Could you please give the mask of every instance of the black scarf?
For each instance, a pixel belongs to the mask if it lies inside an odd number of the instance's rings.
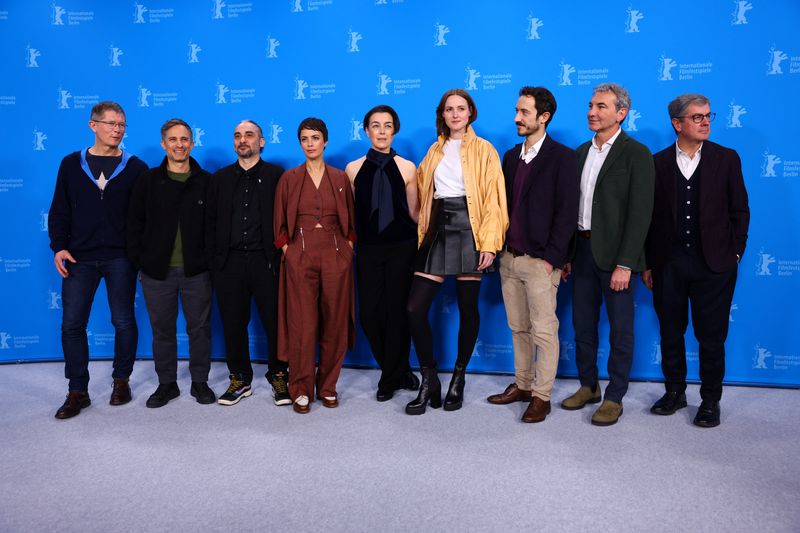
[[[378,233],[382,232],[394,219],[394,211],[392,197],[392,190],[388,175],[385,169],[386,165],[393,161],[396,151],[392,148],[388,154],[369,149],[365,159],[378,165],[372,183],[372,190],[370,212],[370,219],[377,210],[378,214]]]

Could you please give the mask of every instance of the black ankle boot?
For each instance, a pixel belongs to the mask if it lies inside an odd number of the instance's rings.
[[[463,403],[463,392],[465,384],[465,366],[456,365],[454,369],[452,377],[444,404],[444,411],[454,411],[460,409]]]
[[[421,370],[422,380],[417,398],[413,401],[407,404],[405,411],[410,415],[419,415],[425,413],[426,409],[426,405],[430,402],[430,406],[435,409],[441,407],[442,402],[441,397],[441,384],[438,377],[436,368],[423,368]]]

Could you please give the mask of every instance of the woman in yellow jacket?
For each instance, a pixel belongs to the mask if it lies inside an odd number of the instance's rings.
[[[419,250],[408,305],[408,310],[412,336],[421,367],[422,379],[418,397],[406,406],[406,414],[424,414],[428,402],[433,409],[442,406],[441,385],[437,375],[431,328],[427,318],[430,305],[446,276],[455,275],[457,297],[460,317],[457,360],[445,402],[445,410],[458,410],[463,404],[464,374],[478,336],[479,325],[478,300],[482,273],[491,270],[496,253],[502,249],[508,222],[505,188],[500,159],[494,147],[487,141],[475,135],[471,125],[478,116],[477,109],[470,95],[462,89],[451,89],[442,96],[436,111],[437,141],[429,149],[417,172],[420,204],[418,235]]]

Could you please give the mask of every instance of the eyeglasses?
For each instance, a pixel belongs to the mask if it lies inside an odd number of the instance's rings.
[[[686,116],[678,117],[682,119],[685,118],[690,118],[694,123],[698,124],[702,123],[705,118],[710,122],[714,121],[716,114],[717,113],[712,112],[705,114],[697,114]]]
[[[113,130],[119,128],[120,130],[124,130],[127,128],[127,124],[123,122],[106,121],[100,120],[93,120],[93,122],[100,123],[107,125],[109,128]]]

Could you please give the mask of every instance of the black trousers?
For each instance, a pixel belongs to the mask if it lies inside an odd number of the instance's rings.
[[[634,304],[632,283],[624,291],[613,291],[610,287],[611,272],[600,269],[595,262],[591,250],[591,240],[578,236],[575,258],[572,263],[574,288],[573,293],[573,323],[575,332],[576,360],[581,385],[594,387],[598,380],[598,368],[597,363],[599,342],[598,335],[598,326],[601,303],[605,300],[610,327],[609,341],[610,345],[607,366],[609,381],[604,398],[620,404],[628,389],[630,369],[632,365],[634,344]]]
[[[680,250],[674,253],[664,268],[653,269],[653,299],[660,326],[662,366],[667,392],[685,392],[687,375],[685,339],[690,305],[693,329],[699,344],[699,373],[701,381],[700,395],[703,400],[719,401],[722,393],[722,383],[725,371],[725,342],[728,331],[730,311],[738,269],[718,273],[710,270],[699,253]]]
[[[360,323],[370,345],[373,355],[381,370],[381,375],[377,389],[388,391],[395,390],[401,387],[404,375],[410,370],[409,357],[411,339],[406,308],[413,273],[412,267],[417,251],[417,240],[386,244],[358,244],[356,259]]]
[[[212,281],[216,294],[225,340],[227,365],[230,373],[239,375],[248,383],[252,380],[253,372],[250,360],[248,325],[250,321],[252,298],[255,301],[262,324],[268,338],[268,380],[277,372],[287,372],[287,363],[277,359],[277,308],[278,280],[277,273],[270,269],[269,262],[263,251],[246,252],[231,250],[223,268],[212,272]]]

